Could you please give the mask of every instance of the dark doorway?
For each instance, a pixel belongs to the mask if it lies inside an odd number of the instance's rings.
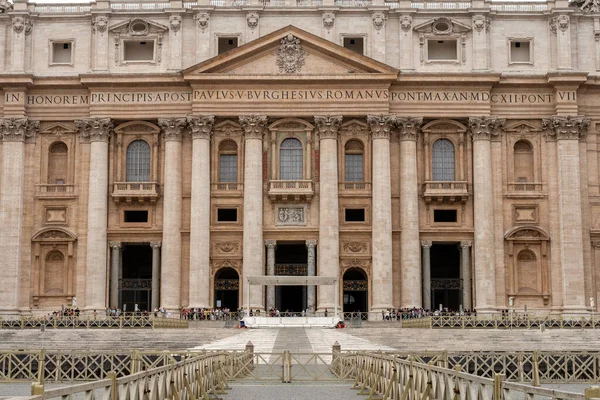
[[[358,268],[351,268],[346,271],[343,276],[343,312],[368,312],[368,280],[364,271]]]
[[[141,244],[124,244],[122,252],[122,278],[119,283],[120,293],[120,304],[123,311],[130,312],[134,312],[136,303],[139,311],[150,311],[151,304],[152,284],[152,249],[148,243]]]
[[[439,305],[450,310],[458,310],[459,306],[462,302],[462,286],[460,276],[460,251],[457,243],[446,244],[438,243],[434,243],[431,248],[431,267],[432,309],[439,309]]]
[[[233,311],[237,311],[239,304],[239,274],[235,269],[228,267],[219,269],[215,275],[214,284],[214,308],[227,308]]]
[[[307,276],[307,267],[308,257],[307,248],[304,242],[300,243],[284,242],[278,242],[275,253],[275,275],[302,276]],[[306,309],[307,305],[306,293],[307,294],[306,286],[276,286],[275,293],[275,302],[276,308],[282,312],[301,312]]]

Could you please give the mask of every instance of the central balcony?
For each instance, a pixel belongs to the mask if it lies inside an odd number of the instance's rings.
[[[156,202],[159,197],[159,184],[155,182],[114,182],[113,185],[112,197],[115,202],[124,202],[128,203],[137,202],[141,203],[148,201],[152,203]]]
[[[440,203],[445,201],[448,202],[467,202],[469,194],[468,189],[468,185],[466,181],[426,181],[424,184],[423,196],[428,203],[435,201]]]
[[[268,194],[270,199],[274,201],[306,201],[311,199],[314,194],[314,186],[312,180],[270,180],[269,185]]]
[[[40,198],[55,199],[67,199],[76,197],[75,190],[75,185],[59,184],[40,184],[36,186],[36,197]]]

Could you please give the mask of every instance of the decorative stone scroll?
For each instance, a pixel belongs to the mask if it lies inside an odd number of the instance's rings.
[[[279,207],[277,211],[277,225],[291,225],[304,224],[306,221],[306,212],[304,207]]]
[[[177,15],[172,15],[169,20],[170,25],[170,29],[174,32],[178,32],[180,30],[181,26],[181,16]]]
[[[240,249],[240,244],[237,242],[218,242],[214,244],[216,253],[217,252],[223,253],[227,253],[238,252]]]
[[[398,117],[395,119],[395,123],[399,130],[400,140],[409,140],[416,141],[418,135],[421,130],[423,119],[422,117]]]
[[[214,123],[214,116],[210,115],[205,116],[187,116],[187,122],[191,132],[192,139],[210,139]]]
[[[331,12],[327,12],[322,15],[323,23],[323,24],[326,29],[329,30],[332,28],[333,28],[335,21],[335,14]]]
[[[263,115],[250,115],[246,116],[240,116],[239,119],[241,126],[244,131],[244,135],[246,139],[262,139],[265,127],[267,123],[267,116]]]
[[[400,17],[400,26],[404,32],[409,32],[407,31],[411,30],[412,24],[412,17],[409,15],[404,15]]]
[[[248,26],[249,28],[254,29],[258,26],[259,22],[259,14],[256,12],[249,12],[246,17]]]
[[[322,116],[315,116],[314,119],[316,125],[321,139],[337,139],[338,134],[338,130],[343,119],[342,115],[334,115],[336,116],[328,115]]]
[[[30,34],[32,30],[32,23],[30,19],[25,17],[17,16],[12,19],[13,31],[14,29],[15,33],[20,34],[24,31],[26,35]]]
[[[478,32],[480,32],[485,28],[485,32],[489,31],[490,19],[483,15],[474,15],[472,19],[473,28]]]
[[[488,117],[470,117],[468,124],[470,132],[474,141],[479,140],[490,140],[495,137],[499,137],[500,131],[505,125],[506,119],[493,116]]]
[[[29,120],[26,118],[4,118],[0,120],[0,140],[4,142],[22,142],[26,141],[30,142],[35,141],[35,136],[39,130],[40,122]]]
[[[104,16],[98,16],[92,19],[92,32],[97,33],[95,32],[103,33],[107,30],[108,24],[108,17]]]
[[[348,253],[367,253],[368,251],[368,244],[365,242],[344,242],[342,246],[344,252]]]
[[[165,141],[173,141],[171,140],[181,141],[184,130],[186,126],[187,121],[185,117],[175,117],[171,118],[158,118],[158,124],[164,133]]]
[[[395,115],[388,115],[383,114],[379,115],[367,115],[367,122],[371,129],[372,139],[377,139],[381,138],[385,139],[389,139],[391,130],[396,119]]]
[[[85,118],[87,119],[75,120],[75,124],[76,130],[80,137],[81,142],[84,143],[101,141],[108,142],[113,126],[112,120],[109,118]]]
[[[549,21],[549,26],[551,31],[555,34],[560,30],[561,32],[565,32],[568,28],[569,27],[570,19],[568,15],[560,15],[552,17]]]
[[[585,13],[591,13],[600,12],[600,0],[572,0],[570,3],[571,6],[577,7]]]
[[[208,27],[209,25],[210,15],[207,13],[198,13],[194,17],[198,27],[199,28],[204,32]]]
[[[542,119],[542,127],[547,133],[548,137],[554,138],[558,140],[577,140],[585,138],[590,124],[590,119],[582,116],[554,116],[554,117]]]
[[[373,25],[376,30],[381,30],[385,24],[387,17],[385,13],[383,12],[374,12],[372,16]]]
[[[291,34],[289,34],[280,41],[280,45],[276,54],[277,55],[276,62],[280,72],[285,73],[298,73],[305,64],[305,56],[306,54],[301,45],[300,40]]]

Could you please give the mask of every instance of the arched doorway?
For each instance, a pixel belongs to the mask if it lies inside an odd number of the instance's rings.
[[[368,312],[368,280],[367,276],[363,270],[359,268],[350,268],[343,274],[343,312]]]
[[[226,267],[218,270],[215,275],[214,282],[214,308],[227,308],[233,311],[238,310],[239,300],[239,275],[236,270],[230,267]]]

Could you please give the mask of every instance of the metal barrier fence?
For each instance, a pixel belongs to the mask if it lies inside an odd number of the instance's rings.
[[[20,329],[39,328],[43,327],[56,329],[57,328],[84,328],[88,329],[93,328],[189,328],[189,321],[171,318],[157,318],[145,316],[131,316],[109,317],[99,318],[66,316],[68,317],[52,317],[48,318],[40,317],[30,317],[0,318],[0,329]]]
[[[503,329],[535,329],[539,328],[562,329],[600,329],[600,319],[596,314],[592,314],[589,318],[541,317],[520,315],[514,316],[494,316],[490,317],[474,316],[434,316],[419,318],[401,319],[401,325],[404,328],[451,328],[470,329],[474,328]]]

